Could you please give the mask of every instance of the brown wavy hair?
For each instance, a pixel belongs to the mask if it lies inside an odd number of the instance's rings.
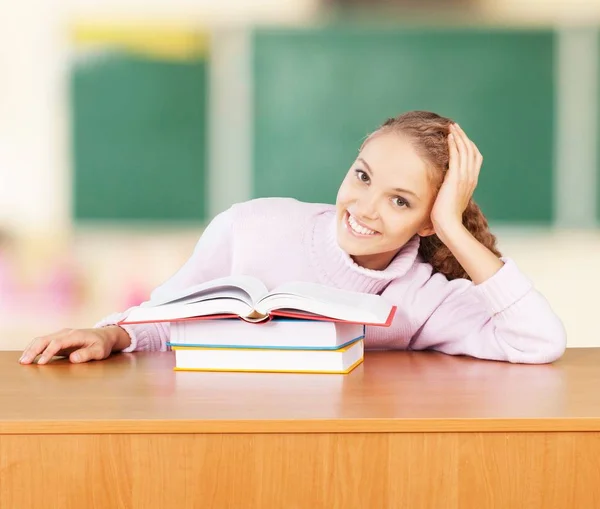
[[[374,134],[385,131],[392,131],[401,132],[411,138],[416,149],[429,165],[431,169],[430,177],[437,194],[443,182],[449,166],[449,152],[447,139],[450,132],[449,127],[454,122],[450,119],[428,111],[411,111],[385,121]],[[447,247],[440,240],[436,234],[420,238],[419,253],[425,261],[432,265],[434,272],[442,273],[449,280],[460,278],[471,279]],[[496,246],[496,237],[490,232],[487,221],[478,205],[471,199],[463,214],[462,220],[463,224],[474,237],[497,256],[502,256]]]

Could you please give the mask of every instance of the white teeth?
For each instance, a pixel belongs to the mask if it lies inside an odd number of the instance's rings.
[[[364,235],[372,235],[376,234],[376,232],[372,230],[366,228],[358,224],[352,215],[348,214],[348,222],[354,232]]]

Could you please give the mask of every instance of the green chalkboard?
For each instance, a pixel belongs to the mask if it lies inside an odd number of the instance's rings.
[[[123,51],[104,55],[97,59],[78,62],[73,69],[71,84],[74,179],[74,214],[76,220],[202,220],[205,216],[206,119],[206,62],[202,59],[172,61],[127,53]]]
[[[346,27],[331,27],[315,29],[259,29],[254,34],[254,196],[292,196],[305,201],[334,202],[337,186],[355,157],[361,141],[386,118],[408,110],[430,110],[455,119],[479,146],[485,160],[476,197],[489,218],[495,221],[549,223],[553,218],[552,200],[554,96],[553,69],[554,35],[552,31],[414,29],[370,30]]]

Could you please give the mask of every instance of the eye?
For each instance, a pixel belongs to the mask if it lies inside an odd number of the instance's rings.
[[[355,172],[356,178],[360,181],[364,183],[369,183],[370,179],[367,173],[359,169],[358,168]]]
[[[402,207],[406,207],[406,208],[410,207],[410,205],[408,201],[403,198],[399,196],[395,196],[392,200],[395,206],[402,208]]]

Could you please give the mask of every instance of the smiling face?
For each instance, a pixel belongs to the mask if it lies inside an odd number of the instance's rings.
[[[383,270],[403,246],[416,234],[424,236],[434,233],[429,216],[435,199],[435,190],[429,178],[427,163],[416,151],[410,139],[401,133],[388,131],[381,131],[372,136],[363,147],[340,187],[336,201],[338,244],[362,267],[377,270]]]

